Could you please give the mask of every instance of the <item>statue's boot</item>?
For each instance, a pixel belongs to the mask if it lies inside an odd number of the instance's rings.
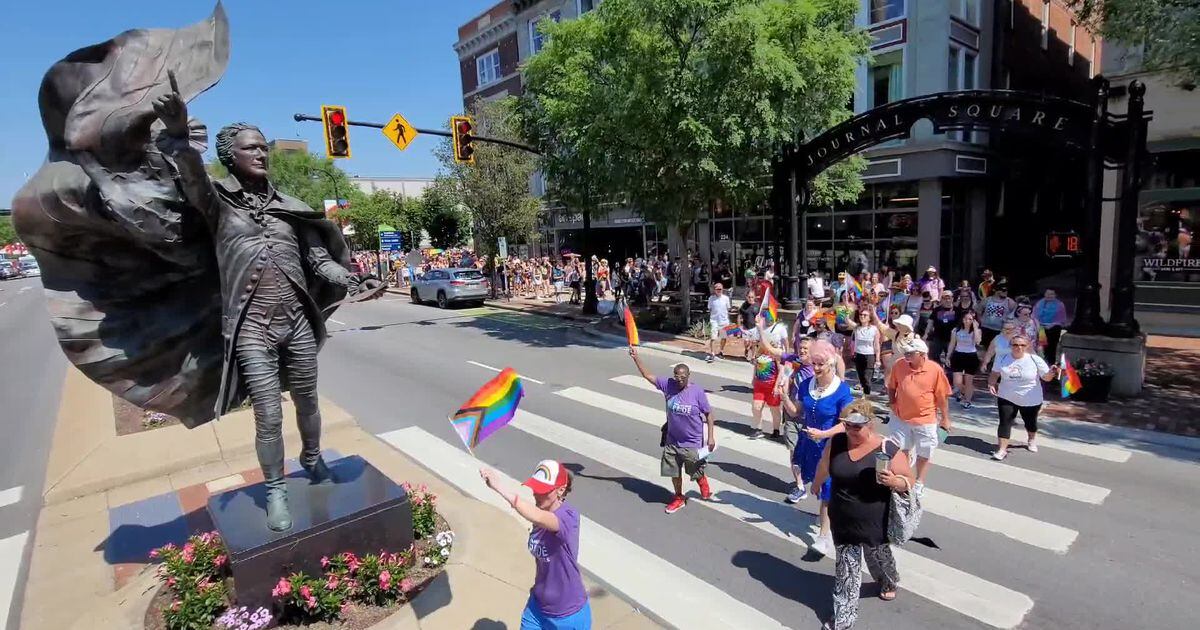
[[[298,429],[301,437],[302,448],[299,460],[302,467],[307,473],[314,484],[326,485],[333,482],[332,472],[324,461],[320,449],[321,419],[315,396],[310,401],[298,397],[296,401]]]
[[[267,524],[269,529],[277,532],[289,530],[292,526],[292,520],[287,499],[287,489],[283,463],[279,461],[278,465],[273,463],[265,473],[267,492]]]

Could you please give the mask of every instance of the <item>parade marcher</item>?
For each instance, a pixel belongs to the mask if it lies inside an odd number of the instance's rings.
[[[949,346],[952,332],[958,322],[958,315],[954,307],[952,294],[948,291],[943,291],[940,297],[940,301],[932,310],[924,328],[924,337],[930,349],[929,358],[940,363],[948,357],[946,353]]]
[[[863,395],[870,396],[873,370],[881,367],[881,342],[882,334],[878,325],[878,320],[873,308],[865,307],[857,312],[857,321],[851,324],[852,330],[851,337],[853,341],[852,347],[855,368]]]
[[[822,626],[824,630],[849,630],[857,620],[864,559],[869,572],[879,585],[881,600],[895,600],[900,579],[888,540],[889,504],[892,492],[908,493],[913,486],[913,475],[907,454],[876,432],[873,408],[868,401],[859,399],[840,411],[842,432],[831,437],[819,464],[813,484],[814,493],[828,478],[831,482],[829,511],[832,536],[836,551],[833,617]],[[876,459],[888,457],[887,468],[877,468]]]
[[[522,500],[515,489],[502,488],[496,472],[486,468],[479,471],[486,485],[497,493],[520,515],[533,525],[528,541],[528,547],[535,560],[535,579],[521,619],[520,630],[589,630],[592,626],[590,603],[578,563],[580,528],[580,514],[565,498],[572,488],[572,475],[561,463],[554,460],[541,461],[531,476],[522,484],[533,491],[533,504]]]
[[[1023,299],[1018,305],[1015,312],[1015,316],[1012,321],[1014,326],[1014,335],[1020,335],[1035,341],[1038,339],[1038,335],[1039,323],[1032,317],[1033,311],[1033,307],[1028,301]],[[1036,347],[1032,347],[1029,351],[1036,354],[1040,353],[1040,349]]]
[[[915,453],[917,481],[913,489],[919,496],[923,491],[932,456],[941,441],[939,428],[948,433],[952,427],[949,411],[950,385],[941,366],[927,359],[928,347],[918,338],[905,343],[897,342],[896,348],[905,357],[895,363],[887,378],[887,386],[892,417],[890,424],[891,437],[901,449]]]
[[[804,308],[798,316],[793,324],[792,335],[792,351],[798,353],[802,340],[808,339],[813,331],[813,324],[812,319],[818,313],[818,309],[814,299],[810,297],[806,299]]]
[[[982,336],[974,311],[965,311],[961,320],[952,332],[947,361],[953,376],[953,389],[957,392],[956,397],[963,409],[969,409],[973,406],[974,378],[979,371],[980,361],[978,352]]]
[[[565,272],[562,266],[561,262],[556,262],[551,271],[551,277],[555,303],[561,303],[561,293],[563,292],[565,281]]]
[[[803,431],[802,418],[788,409],[798,409],[800,391],[799,384],[815,374],[811,361],[810,350],[813,341],[806,337],[797,341],[794,354],[783,353],[783,359],[789,366],[786,382],[779,384],[784,413],[783,426],[783,434],[788,456],[788,464],[791,469],[795,483],[790,489],[785,501],[789,503],[795,503],[808,492],[805,488],[806,483],[802,478],[800,468],[794,464],[792,457]],[[791,401],[791,406],[787,405],[787,400]]]
[[[744,357],[747,362],[752,360],[758,340],[757,326],[755,321],[760,307],[756,293],[752,288],[748,288],[743,302],[739,308],[739,321],[744,347]]]
[[[1069,321],[1064,303],[1058,299],[1054,289],[1046,289],[1043,298],[1038,300],[1034,305],[1034,317],[1045,331],[1046,339],[1046,346],[1043,356],[1052,361],[1056,360],[1058,344],[1063,330],[1067,325]]]
[[[752,414],[751,425],[753,429],[750,439],[761,439],[765,434],[761,427],[765,408],[770,414],[772,430],[771,438],[782,442],[781,425],[782,418],[781,401],[777,386],[779,381],[781,364],[778,357],[761,346],[782,350],[787,347],[788,333],[786,325],[779,321],[774,322],[767,328],[761,314],[756,319],[756,337],[759,341],[759,350],[752,363],[753,368],[752,385]]]
[[[990,269],[983,269],[977,296],[980,302],[984,301],[992,295],[994,289],[995,281],[993,273]]]
[[[918,283],[918,291],[922,293],[928,293],[935,298],[939,296],[947,289],[944,281],[940,276],[937,269],[933,266],[929,266]]]
[[[994,362],[998,362],[1002,358],[1011,355],[1011,339],[1016,333],[1016,327],[1014,321],[1010,320],[1004,323],[1001,330],[1001,334],[995,336],[987,347],[986,351],[981,361],[981,368],[986,374],[990,369]]]
[[[814,375],[798,383],[796,392],[785,401],[788,413],[800,419],[804,427],[803,432],[792,452],[792,467],[800,471],[801,483],[787,498],[788,503],[795,503],[807,497],[805,485],[813,481],[833,426],[838,423],[841,411],[855,399],[848,385],[836,375],[837,352],[831,345],[824,342],[813,342],[809,354]],[[825,483],[813,486],[813,492],[821,502],[819,512],[820,532],[812,548],[824,555],[832,555],[833,545],[829,533],[828,503],[830,499],[830,485]]]
[[[711,363],[718,355],[724,358],[724,352],[727,341],[726,327],[730,322],[730,312],[732,308],[729,297],[725,295],[723,286],[720,282],[713,284],[713,294],[709,296],[708,301],[709,323],[710,329],[709,352],[706,360]],[[716,346],[718,339],[720,340],[719,351]]]
[[[715,427],[706,393],[703,388],[690,382],[690,370],[686,364],[681,363],[674,366],[672,377],[656,377],[647,371],[640,360],[635,346],[630,346],[629,353],[642,377],[655,386],[665,396],[667,413],[663,436],[663,450],[660,465],[661,475],[673,479],[674,497],[664,510],[670,515],[683,508],[687,501],[682,488],[682,475],[685,471],[699,486],[702,499],[709,500],[712,495],[705,472],[706,460],[699,450],[706,447],[709,453],[716,448]],[[707,441],[705,441],[705,428],[707,428]]]
[[[994,338],[1002,331],[1004,323],[1011,318],[1016,309],[1016,302],[1008,297],[1008,284],[998,283],[994,287],[994,293],[987,297],[982,303],[979,322],[982,328],[983,342],[985,346],[989,346]]]
[[[886,379],[892,368],[903,356],[902,346],[910,343],[917,338],[914,331],[914,325],[912,317],[907,314],[893,316],[888,324],[879,323],[880,328],[885,340],[891,342],[892,351],[889,356],[884,356],[884,375]]]
[[[1013,335],[1010,355],[997,359],[995,367],[988,379],[989,390],[997,399],[999,418],[997,450],[991,455],[994,460],[1003,461],[1007,456],[1012,427],[1017,415],[1021,416],[1027,432],[1027,448],[1029,452],[1037,452],[1036,440],[1038,415],[1043,402],[1042,381],[1050,381],[1059,376],[1059,365],[1048,366],[1044,360],[1031,350],[1032,341],[1020,333]]]

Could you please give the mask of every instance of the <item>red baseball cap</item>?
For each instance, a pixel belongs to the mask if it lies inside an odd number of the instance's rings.
[[[531,488],[535,494],[547,494],[559,488],[566,487],[568,480],[568,472],[560,463],[554,460],[542,460],[538,465],[533,473],[522,485]]]

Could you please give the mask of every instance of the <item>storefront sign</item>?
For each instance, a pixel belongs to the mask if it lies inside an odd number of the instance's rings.
[[[799,148],[794,164],[809,178],[833,164],[878,143],[911,136],[911,127],[920,119],[929,119],[937,133],[965,129],[989,129],[1052,134],[1065,144],[1082,148],[1088,144],[1092,108],[1085,104],[1068,100],[1010,91],[962,91],[941,93],[889,103],[854,117],[828,130]]]

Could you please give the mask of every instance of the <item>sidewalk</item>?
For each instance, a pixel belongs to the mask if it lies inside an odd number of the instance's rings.
[[[142,630],[147,605],[159,586],[147,553],[166,542],[182,543],[188,535],[212,528],[204,507],[210,494],[262,481],[253,450],[253,422],[249,411],[238,412],[191,432],[178,425],[127,436],[102,435],[113,428],[111,397],[72,368],[68,370],[48,471],[45,502],[36,530],[20,628],[31,630],[91,629]],[[474,627],[517,627],[533,576],[533,563],[526,552],[527,527],[491,505],[469,498],[381,440],[361,430],[351,417],[327,400],[320,401],[325,420],[322,445],[328,459],[358,454],[395,481],[426,484],[439,498],[439,509],[457,535],[447,568],[414,602],[371,628],[375,630],[457,630]],[[586,578],[596,628],[646,629],[659,627],[619,595]],[[293,415],[285,419],[285,443],[298,444]]]
[[[1127,399],[1114,398],[1105,403],[1086,403],[1061,400],[1056,393],[1048,393],[1043,414],[1048,417],[1168,433],[1193,437],[1200,436],[1200,416],[1195,411],[1200,408],[1200,338],[1151,335],[1148,340],[1146,385],[1141,396]],[[552,301],[515,298],[511,300],[488,300],[487,305],[508,310],[554,316],[594,323],[600,320],[600,316],[583,316],[578,305],[556,304]],[[643,343],[651,342],[699,358],[708,353],[707,342],[688,337],[647,330],[638,330]],[[729,362],[743,362],[744,346],[740,338],[729,338],[724,354]],[[598,327],[597,331],[623,337],[625,332],[618,322],[608,319]],[[986,394],[986,381],[981,376],[976,380],[977,390]],[[795,312],[783,311],[781,317],[787,322],[795,319]]]

